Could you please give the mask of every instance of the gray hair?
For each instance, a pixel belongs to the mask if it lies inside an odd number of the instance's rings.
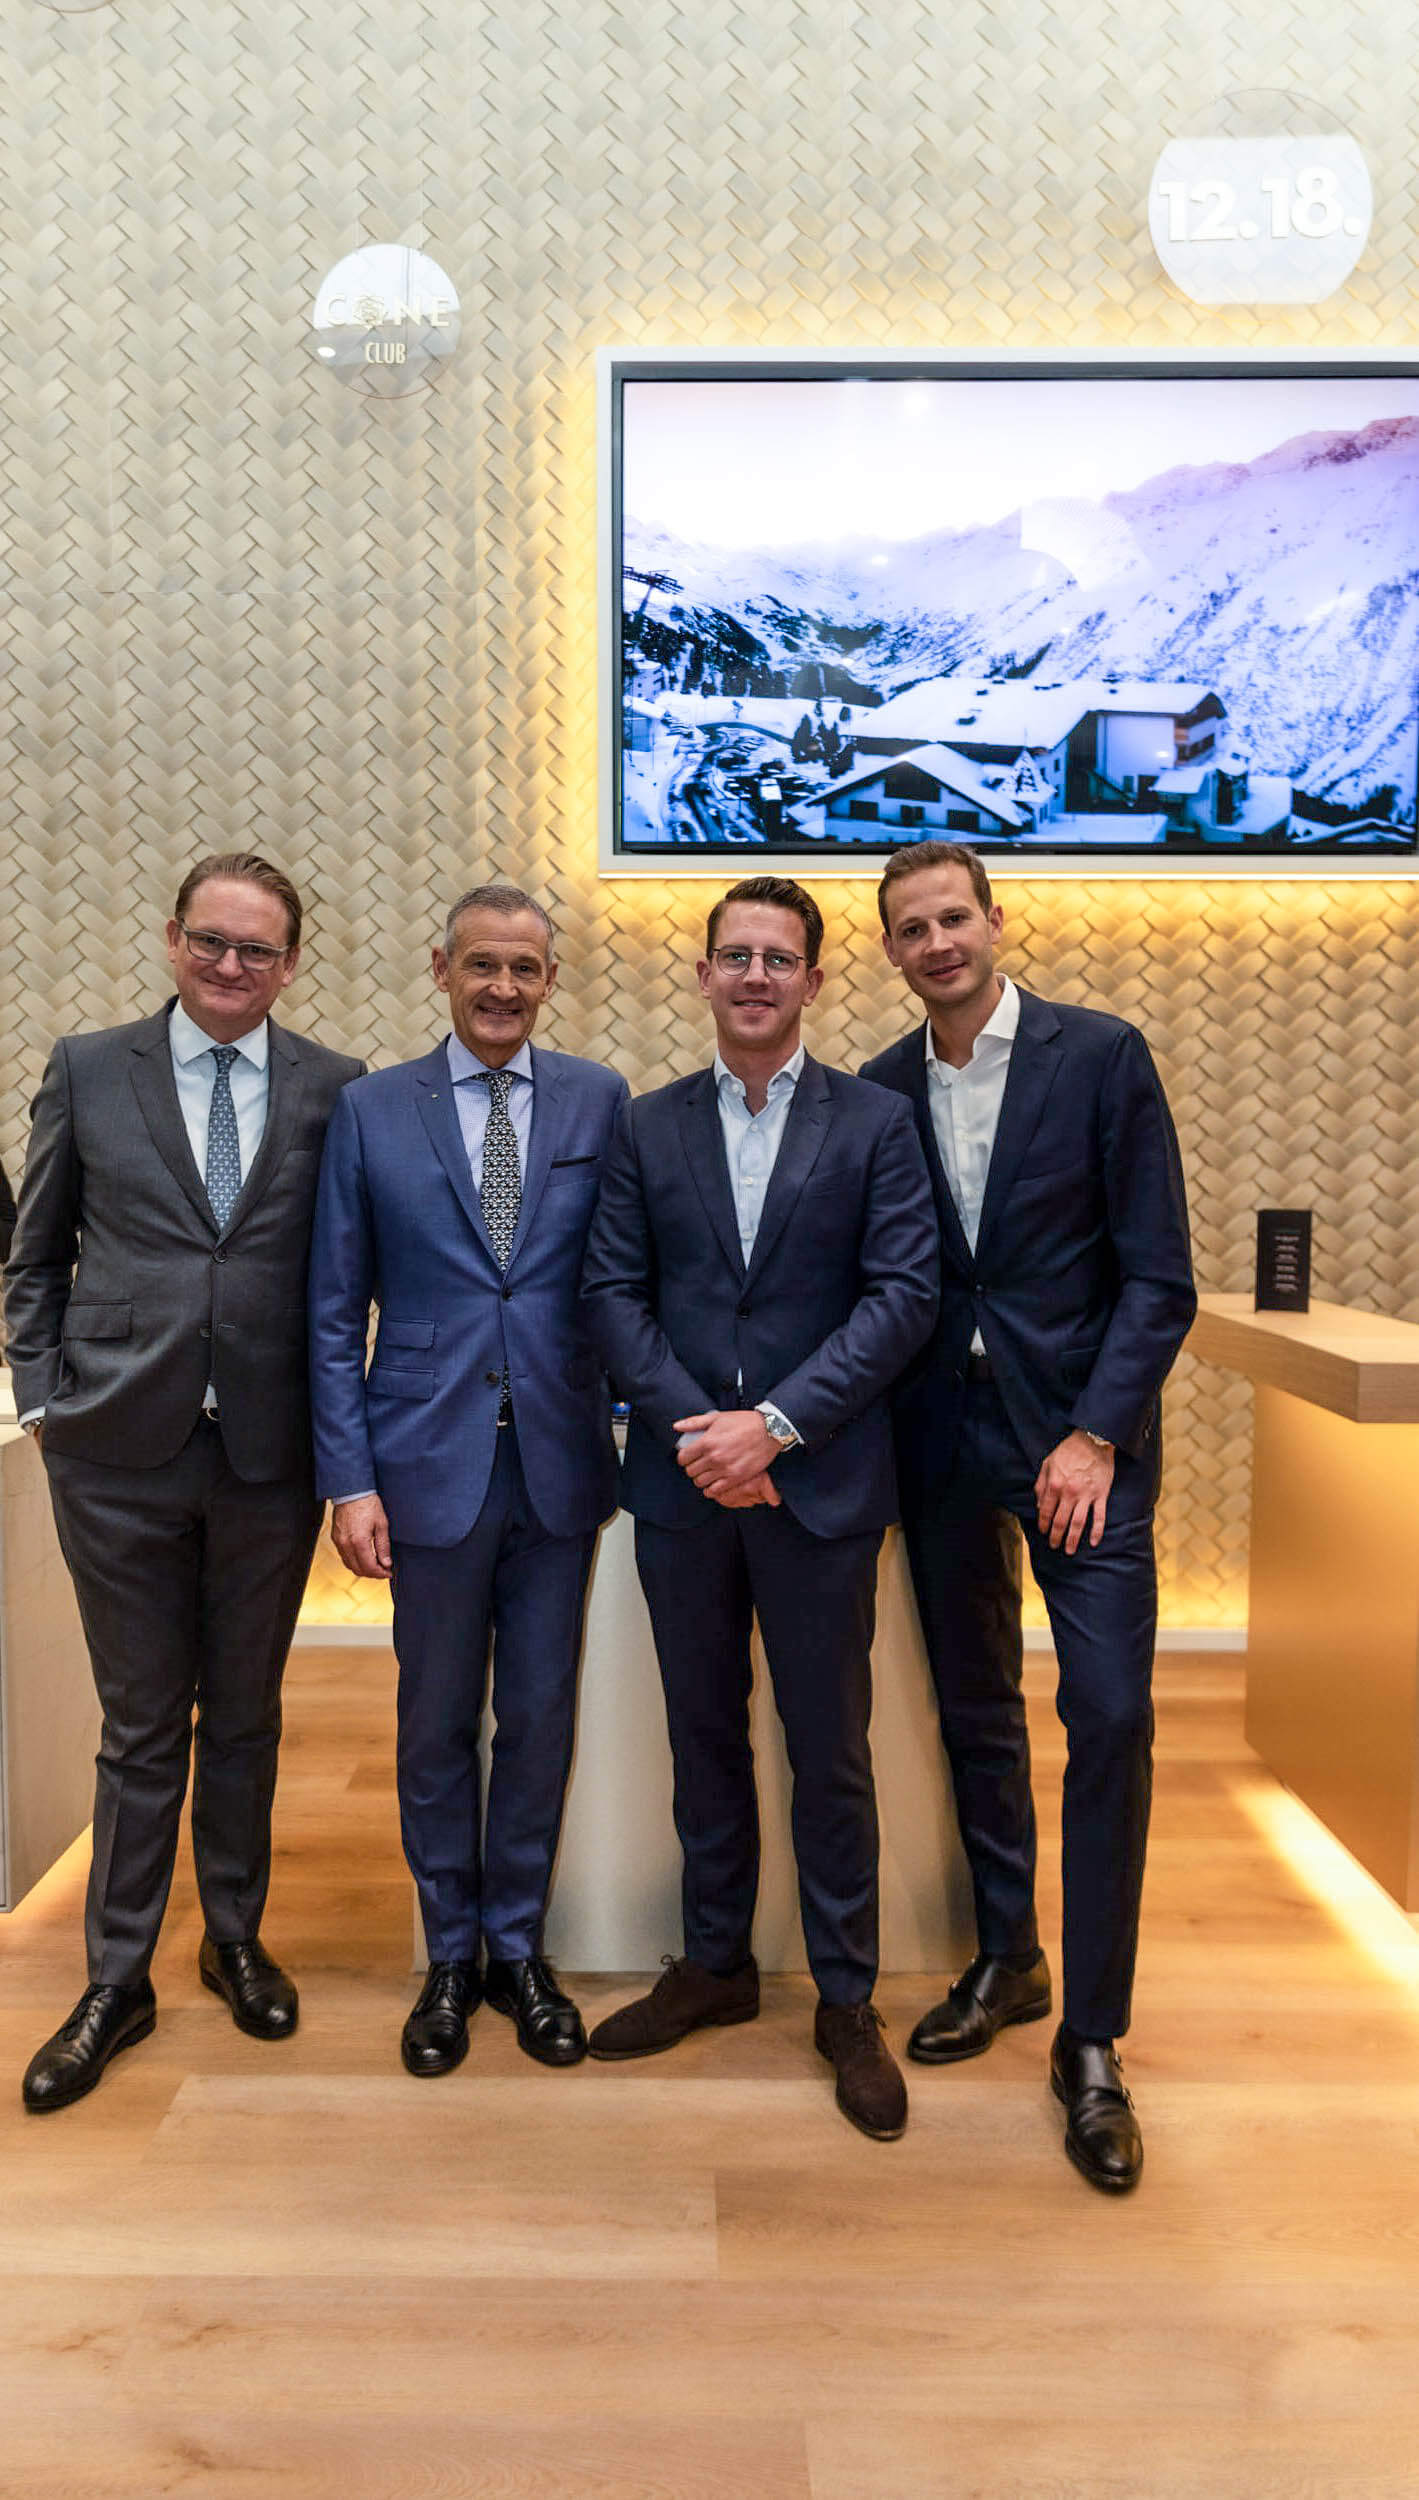
[[[521,889],[506,884],[488,884],[465,891],[450,908],[445,925],[442,951],[451,958],[455,950],[457,922],[465,912],[476,908],[507,916],[529,910],[540,920],[545,932],[548,963],[556,960],[556,936],[549,914],[537,900]]]

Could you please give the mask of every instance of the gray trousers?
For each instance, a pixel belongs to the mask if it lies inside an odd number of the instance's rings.
[[[250,1484],[233,1474],[216,1424],[202,1419],[175,1458],[153,1469],[109,1466],[44,1448],[59,1541],[73,1579],[102,1711],[86,1936],[90,1982],[129,1984],[146,1974],[164,1914],[174,1866],[196,1714],[192,1830],[197,1879],[207,1930],[216,1942],[243,1942],[258,1932],[269,1880],[271,1815],[281,1723],[280,1684],[321,1517],[307,1478]]]

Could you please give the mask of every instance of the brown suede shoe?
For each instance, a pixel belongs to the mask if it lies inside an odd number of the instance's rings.
[[[872,2004],[832,2005],[820,2001],[815,2013],[815,2048],[837,2069],[836,2103],[846,2117],[864,2133],[878,2140],[894,2140],[904,2133],[908,2107],[905,2081],[882,2036],[883,2019]]]
[[[648,1994],[615,2011],[592,2030],[588,2045],[591,2057],[608,2061],[648,2055],[668,2049],[699,2027],[732,2025],[754,2019],[759,2011],[759,1978],[756,1964],[750,1957],[743,1969],[729,1976],[718,1976],[691,1959],[665,1956],[663,1974]]]

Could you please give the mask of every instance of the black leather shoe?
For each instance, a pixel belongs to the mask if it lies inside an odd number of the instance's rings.
[[[915,2061],[930,2064],[955,2062],[985,2052],[1001,2028],[1042,2018],[1051,2011],[1051,1983],[1045,1957],[1040,1952],[1026,1972],[1015,1972],[1000,1960],[979,1954],[952,1986],[946,1998],[921,2018],[909,2038],[908,2053]]]
[[[1094,2186],[1108,2193],[1125,2193],[1137,2185],[1143,2162],[1142,2140],[1131,2097],[1124,2085],[1121,2062],[1112,2043],[1078,2040],[1061,2025],[1051,2046],[1051,2088],[1067,2110],[1065,2150],[1080,2172]]]
[[[269,2040],[288,2037],[298,2025],[298,1990],[257,1939],[231,1944],[218,1944],[205,1934],[199,1951],[199,1974],[204,1985],[227,2000],[237,2027],[249,2036]]]
[[[456,2069],[468,2051],[468,2018],[480,2002],[481,1990],[477,1962],[460,1960],[431,1962],[423,1988],[403,2027],[400,2052],[406,2069],[415,2076],[439,2075]]]
[[[536,1956],[523,1960],[504,1960],[488,1957],[483,1995],[490,2007],[515,2021],[518,2044],[528,2055],[548,2066],[569,2066],[586,2056],[587,2038],[578,2008],[559,1988],[546,1961]]]
[[[86,1989],[68,2019],[32,2058],[23,2079],[22,2094],[25,2107],[36,2114],[64,2108],[96,2087],[111,2056],[153,2033],[157,2005],[150,1981],[146,1978],[128,1985],[92,1985]]]

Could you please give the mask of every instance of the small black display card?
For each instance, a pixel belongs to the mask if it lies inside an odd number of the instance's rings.
[[[1255,1299],[1256,1310],[1304,1312],[1309,1308],[1312,1214],[1310,1210],[1263,1209],[1258,1212]]]

